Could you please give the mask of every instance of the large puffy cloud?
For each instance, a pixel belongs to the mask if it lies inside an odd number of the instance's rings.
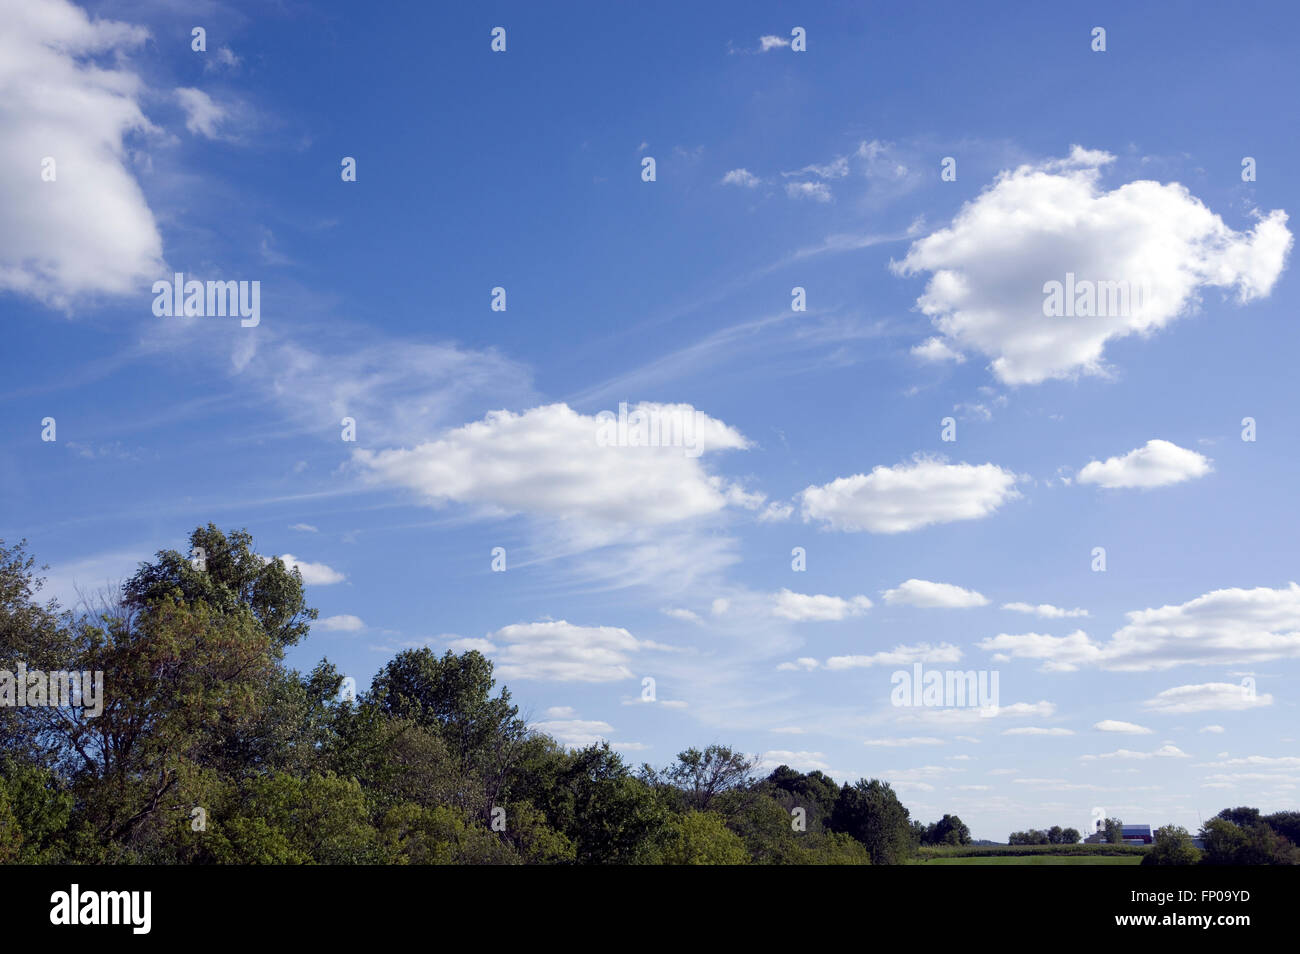
[[[508,625],[490,635],[490,642],[500,647],[496,655],[500,676],[505,680],[536,680],[562,682],[613,682],[633,678],[634,674],[630,666],[633,656],[642,650],[666,648],[649,641],[637,639],[625,628],[605,626],[579,626],[560,620]]]
[[[1006,501],[1016,497],[1016,475],[990,463],[981,465],[951,464],[931,459],[920,459],[894,467],[878,466],[869,473],[840,478],[821,486],[810,486],[800,494],[804,521],[819,519],[835,530],[898,533],[936,524],[983,517],[993,512]]]
[[[872,606],[871,600],[864,596],[857,596],[850,599],[820,594],[812,595],[796,593],[784,588],[777,595],[773,611],[776,616],[797,621],[838,621],[850,616],[860,615]]]
[[[1293,240],[1283,210],[1261,215],[1250,231],[1235,232],[1181,184],[1133,181],[1107,193],[1098,186],[1100,170],[1115,157],[1075,146],[1067,159],[1023,166],[1000,175],[992,186],[962,208],[951,225],[915,242],[903,260],[892,264],[897,274],[932,273],[918,304],[941,334],[919,347],[921,357],[978,352],[991,358],[993,374],[1008,385],[1104,371],[1104,348],[1110,340],[1154,332],[1196,307],[1203,288],[1231,289],[1241,303],[1268,295],[1283,269]],[[1126,282],[1145,291],[1143,304],[1111,317],[1045,317],[1044,283],[1064,282],[1069,272],[1080,282]]]
[[[1300,585],[1293,582],[1284,588],[1230,588],[1213,591],[1182,604],[1129,612],[1127,624],[1113,634],[1108,642],[1093,641],[1082,630],[1063,637],[1032,633],[1017,635],[1002,634],[979,641],[979,648],[995,653],[998,660],[1019,658],[1042,660],[1044,670],[1072,670],[1086,664],[1112,670],[1141,671],[1161,670],[1188,664],[1207,665],[1252,663],[1300,656]]]
[[[1093,460],[1079,471],[1077,479],[1081,484],[1096,484],[1105,488],[1152,488],[1164,486],[1203,476],[1212,470],[1212,462],[1203,455],[1164,440],[1152,439],[1145,445],[1122,456],[1112,457],[1103,462]]]
[[[656,526],[714,513],[731,503],[752,508],[763,502],[704,470],[698,455],[724,449],[741,449],[750,445],[738,431],[687,405],[638,404],[636,409],[666,420],[692,420],[694,432],[678,446],[622,446],[608,443],[600,436],[615,437],[604,420],[581,414],[562,404],[553,404],[518,413],[497,411],[415,447],[379,451],[357,450],[353,457],[369,477],[417,491],[436,505],[451,501],[501,512],[598,521],[603,524]]]
[[[0,288],[27,294],[57,307],[68,307],[72,300],[87,295],[129,293],[163,270],[161,237],[143,194],[128,168],[124,136],[153,128],[138,105],[143,88],[139,77],[124,66],[126,55],[146,42],[148,31],[118,22],[90,19],[81,9],[62,0],[38,3],[25,0],[0,0],[0,131],[0,208],[4,219],[0,234]],[[55,181],[42,180],[42,162],[48,157],[54,159]]]
[[[908,605],[925,608],[960,608],[975,607],[987,605],[988,601],[982,594],[953,584],[934,582],[917,579],[908,579],[897,587],[886,590],[883,595],[885,602],[892,605]]]

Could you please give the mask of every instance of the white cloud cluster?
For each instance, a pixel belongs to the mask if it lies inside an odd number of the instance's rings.
[[[1096,484],[1105,488],[1141,488],[1146,489],[1164,486],[1204,476],[1212,470],[1212,461],[1201,454],[1164,440],[1152,439],[1145,445],[1122,456],[1112,457],[1103,462],[1093,460],[1078,472],[1077,479],[1080,484]]]
[[[450,501],[505,513],[521,513],[618,525],[649,526],[662,525],[714,513],[733,503],[751,509],[762,504],[761,496],[749,495],[706,471],[699,456],[691,456],[683,446],[602,446],[597,437],[604,423],[596,417],[580,414],[564,404],[553,404],[518,413],[496,410],[480,420],[446,432],[439,438],[411,448],[354,451],[354,460],[371,479],[412,489],[437,506]],[[688,405],[640,404],[634,409],[666,416],[690,414],[696,422],[693,439],[700,454],[750,446],[738,431]]]
[[[782,618],[798,621],[836,621],[861,614],[873,606],[871,600],[864,596],[856,596],[850,599],[835,596],[802,594],[783,589],[776,595],[773,613]]]
[[[1151,334],[1196,307],[1202,288],[1233,290],[1241,303],[1269,295],[1283,269],[1292,244],[1285,211],[1262,214],[1250,232],[1235,232],[1182,185],[1141,180],[1104,192],[1098,184],[1101,170],[1115,157],[1075,146],[1067,159],[1027,165],[1002,173],[990,187],[962,208],[950,226],[916,241],[902,261],[891,265],[898,275],[931,274],[918,305],[936,326],[943,349],[932,339],[919,346],[918,355],[932,359],[973,352],[989,356],[993,373],[1006,384],[1030,384],[1080,373],[1103,373],[1105,344],[1133,334]],[[1143,305],[1109,317],[1045,317],[1044,284],[1064,281],[1069,273],[1088,283],[1121,282],[1145,290]]]
[[[953,584],[933,582],[919,579],[908,579],[894,588],[886,590],[883,595],[886,603],[892,605],[907,605],[924,608],[967,608],[987,605],[989,601],[982,594]]]
[[[508,625],[490,635],[490,641],[499,648],[495,657],[499,674],[503,680],[528,680],[595,683],[612,682],[633,678],[632,657],[643,650],[666,648],[649,641],[637,639],[625,628],[605,626],[579,626],[560,620]]]
[[[892,467],[878,466],[869,473],[839,478],[825,485],[807,487],[800,495],[804,521],[819,520],[835,530],[891,534],[918,529],[930,525],[984,517],[1017,496],[1015,474],[990,463],[980,465],[950,464],[934,459],[923,458]]]
[[[1220,589],[1181,604],[1129,612],[1127,624],[1113,634],[1108,642],[1094,641],[1081,630],[1063,637],[1034,633],[1014,635],[1002,634],[979,641],[979,648],[995,653],[995,660],[1025,659],[1042,660],[1044,670],[1070,671],[1089,664],[1112,670],[1139,671],[1163,670],[1180,665],[1206,665],[1261,662],[1275,659],[1300,657],[1300,585],[1293,582],[1284,588]]]
[[[155,130],[139,107],[145,91],[140,77],[128,68],[127,56],[146,42],[149,31],[119,22],[90,19],[82,9],[64,0],[45,2],[6,2],[0,5],[4,29],[0,33],[0,117],[0,202],[5,226],[0,231],[0,289],[26,294],[57,307],[68,308],[75,299],[98,294],[120,295],[140,290],[143,282],[164,272],[161,236],[140,187],[128,168],[128,135]],[[41,178],[47,167],[55,174],[52,182]]]
[[[1181,714],[1211,711],[1242,711],[1272,705],[1273,696],[1255,692],[1238,684],[1228,683],[1207,683],[1180,686],[1165,690],[1142,704],[1152,711],[1170,714]]]
[[[1024,602],[1009,602],[1002,605],[1002,609],[1028,614],[1036,615],[1042,618],[1057,618],[1088,617],[1088,610],[1077,608],[1069,610],[1049,604],[1031,604]]]

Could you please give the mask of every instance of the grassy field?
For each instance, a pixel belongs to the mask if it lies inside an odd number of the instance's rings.
[[[925,859],[917,863],[933,865],[1138,865],[1142,860],[1140,856],[1080,856],[1040,854],[1040,855],[1001,856],[994,855],[955,857],[945,857]]]
[[[938,865],[1139,865],[1147,849],[1143,847],[1118,845],[1047,845],[1043,846],[992,846],[930,847],[920,849],[915,863]]]

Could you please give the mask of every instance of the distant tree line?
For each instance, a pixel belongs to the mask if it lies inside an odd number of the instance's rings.
[[[257,555],[250,535],[206,526],[190,535],[191,555],[163,550],[99,608],[72,613],[38,600],[39,578],[24,545],[0,546],[0,670],[104,671],[104,704],[97,718],[73,706],[0,706],[0,863],[613,864],[896,864],[913,858],[919,844],[967,844],[970,830],[954,815],[927,826],[914,822],[888,782],[873,778],[841,785],[819,771],[804,773],[784,765],[763,776],[755,759],[722,745],[685,749],[665,768],[630,765],[606,743],[571,749],[526,725],[506,688],[496,688],[491,661],[477,652],[402,651],[354,698],[340,698],[343,675],[325,659],[304,675],[283,664],[285,652],[306,638],[317,612],[307,605],[299,572]]]
[[[1073,828],[1063,828],[1058,825],[1045,830],[1032,829],[1027,831],[1013,832],[1009,835],[1008,845],[1070,845],[1078,843],[1081,837],[1079,831]]]

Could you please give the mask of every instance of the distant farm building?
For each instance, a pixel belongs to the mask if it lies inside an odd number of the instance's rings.
[[[1152,830],[1149,825],[1126,825],[1122,825],[1122,838],[1125,843],[1134,844],[1151,844],[1153,840]]]

